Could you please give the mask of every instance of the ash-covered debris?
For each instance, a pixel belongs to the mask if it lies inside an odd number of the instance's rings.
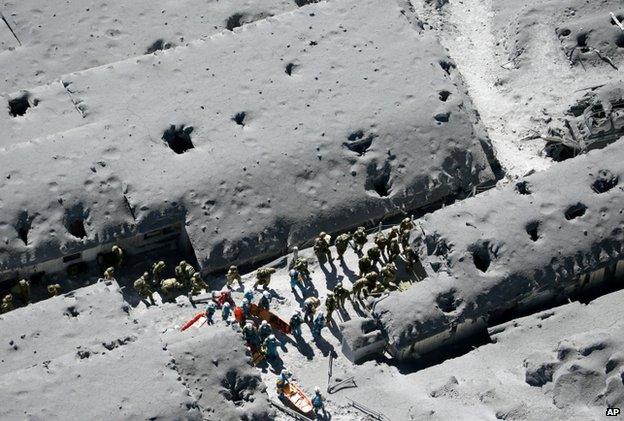
[[[365,359],[374,357],[378,355],[383,351],[386,342],[384,336],[375,320],[363,318],[356,318],[340,324],[342,351],[347,358],[353,362],[360,362]]]
[[[376,304],[374,311],[389,338],[390,348],[397,357],[403,358],[428,352],[484,329],[486,325],[549,303],[561,302],[566,296],[582,294],[621,275],[622,245],[624,241],[624,189],[617,186],[604,193],[595,191],[596,180],[609,173],[609,180],[620,179],[624,174],[624,143],[619,142],[526,178],[530,194],[521,194],[513,185],[490,191],[428,215],[419,222],[421,228],[412,239],[424,265],[429,267],[429,257],[433,256],[429,278],[414,285],[406,293],[395,293]],[[448,250],[441,260],[433,243],[441,239],[453,246],[442,245],[441,250]]]
[[[564,18],[556,29],[556,33],[561,42],[565,55],[573,65],[587,66],[606,65],[610,66],[617,71],[624,55],[624,31],[621,27],[624,23],[624,10],[616,2],[612,2],[614,7],[610,8],[605,7],[604,2],[598,7],[581,9],[578,13],[574,13],[574,7],[567,8]]]
[[[219,420],[273,420],[273,411],[270,406],[265,386],[258,373],[251,365],[249,356],[239,333],[228,327],[212,327],[195,332],[193,337],[189,338],[190,330],[178,335],[164,337],[168,342],[167,347],[173,358],[170,366],[178,372],[196,400],[205,418]]]
[[[599,149],[619,139],[624,133],[624,82],[616,81],[590,89],[575,104],[570,107],[565,116],[550,125],[548,135],[544,137],[547,141],[544,151],[546,155],[556,161],[562,161],[594,149]]]
[[[624,358],[622,338],[623,329],[620,324],[607,331],[599,330],[585,332],[562,340],[553,352],[533,355],[525,360],[526,380],[531,386],[540,387],[553,396],[553,402],[559,409],[566,409],[577,406],[614,407],[621,407],[624,403]]]

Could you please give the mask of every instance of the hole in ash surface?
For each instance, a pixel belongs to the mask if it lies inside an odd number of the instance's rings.
[[[449,121],[451,112],[447,112],[445,113],[439,113],[434,116],[434,119],[439,123],[445,123]]]
[[[529,222],[526,226],[526,231],[532,241],[536,241],[540,238],[539,234],[539,230],[540,222],[538,221],[531,221],[533,222]]]
[[[301,7],[310,4],[315,3],[319,0],[295,0],[295,4],[299,7]]]
[[[617,185],[619,181],[619,177],[613,174],[608,170],[601,170],[598,177],[592,185],[592,189],[599,194],[604,193],[612,189]]]
[[[171,125],[169,129],[168,129],[163,133],[162,138],[173,151],[177,154],[182,154],[190,149],[194,148],[190,135],[193,130],[193,126],[185,126],[183,125],[179,126]]]
[[[77,238],[83,238],[87,236],[85,228],[84,221],[88,214],[84,210],[82,204],[79,204],[65,211],[64,224],[69,233],[73,236]]]
[[[73,306],[69,306],[71,307],[67,307],[65,311],[62,313],[66,316],[71,317],[76,317],[80,314],[77,309]]]
[[[8,103],[9,107],[9,114],[13,117],[23,116],[26,112],[31,106],[29,99],[31,95],[27,92],[25,92],[20,95],[14,98],[9,99]]]
[[[580,47],[586,47],[587,45],[588,35],[590,35],[586,32],[582,32],[577,35],[577,45]]]
[[[448,313],[453,311],[456,309],[455,290],[451,290],[441,294],[436,297],[436,304],[443,312]]]
[[[527,195],[531,194],[531,189],[529,183],[526,181],[522,181],[517,183],[516,182],[515,189],[519,194],[523,195]]]
[[[392,190],[391,171],[390,163],[387,160],[381,168],[377,167],[375,162],[370,163],[367,168],[366,191],[375,191],[379,197],[386,197],[390,195]]]
[[[564,214],[566,219],[571,220],[582,216],[586,213],[587,206],[579,202],[579,203],[576,204],[571,206],[566,210]]]
[[[288,63],[286,66],[285,71],[285,73],[289,75],[290,76],[292,75],[294,70],[298,67],[296,64],[292,63]]]
[[[235,370],[229,370],[221,381],[221,385],[223,388],[220,392],[227,400],[231,401],[236,405],[241,405],[247,398],[247,388],[254,387],[250,379],[244,377],[240,377]]]
[[[164,50],[172,48],[174,44],[166,42],[162,39],[157,39],[156,41],[147,48],[145,54],[151,54],[157,51]]]
[[[244,121],[246,116],[246,112],[239,112],[231,119],[236,122],[237,125],[243,126],[245,125]]]
[[[361,129],[357,131],[352,133],[347,137],[348,142],[343,143],[348,149],[359,154],[361,156],[365,154],[372,144],[374,139],[377,136],[373,134],[368,134],[367,137]]]
[[[563,28],[559,33],[560,36],[566,37],[570,35],[571,34],[571,30],[567,28]]]
[[[445,60],[441,61],[439,63],[442,69],[449,75],[450,75],[452,70],[456,68],[455,64]]]
[[[29,216],[27,211],[22,211],[18,217],[15,228],[19,237],[26,246],[28,243],[28,235],[32,225],[33,216]]]
[[[545,155],[557,162],[560,162],[568,159],[573,158],[581,152],[576,148],[558,141],[548,141],[544,147],[544,151]]]
[[[439,92],[439,98],[441,101],[446,102],[450,96],[451,94],[449,91],[443,90]]]
[[[482,272],[486,272],[491,264],[492,258],[489,242],[483,242],[471,246],[469,250],[472,255],[474,264],[476,268]]]
[[[617,35],[615,41],[615,43],[618,48],[624,48],[624,32],[620,31]]]
[[[231,31],[235,28],[242,26],[242,19],[244,18],[244,14],[239,13],[235,13],[228,18],[226,22],[226,28]]]

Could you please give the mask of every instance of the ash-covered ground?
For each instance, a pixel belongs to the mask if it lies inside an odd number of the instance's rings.
[[[596,420],[605,418],[608,408],[624,408],[624,368],[622,311],[624,179],[624,87],[619,70],[624,64],[624,7],[620,1],[436,0],[243,0],[96,2],[89,0],[58,3],[26,0],[0,3],[0,100],[6,103],[0,123],[0,419],[373,420]],[[287,322],[316,297],[321,305],[297,334],[272,327],[275,343],[251,338],[234,317],[248,290],[253,305],[268,297],[270,311]],[[310,398],[321,396],[325,408],[306,413],[276,387],[283,373]],[[353,292],[325,323],[317,320],[338,284]],[[181,332],[182,325],[214,303],[214,324],[201,320]],[[204,282],[191,287],[191,272],[173,269],[185,259]],[[226,270],[236,264],[243,278],[228,288]],[[268,287],[254,286],[265,268],[274,268]],[[225,318],[220,294],[230,294],[232,314]],[[337,258],[343,233],[352,234],[342,260]],[[326,232],[332,259],[325,258],[319,232]],[[378,262],[373,258],[381,237],[389,238]],[[358,248],[357,226],[364,226],[363,249]],[[111,246],[122,246],[124,257],[116,261]],[[152,270],[159,259],[166,263],[163,273]],[[263,317],[246,315],[258,327]],[[299,270],[294,289],[291,268]]]

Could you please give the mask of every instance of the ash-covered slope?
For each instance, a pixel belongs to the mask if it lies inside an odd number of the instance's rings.
[[[266,420],[273,419],[273,412],[270,407],[266,387],[257,371],[250,363],[250,357],[239,332],[227,327],[211,327],[198,330],[193,329],[183,332],[176,332],[163,338],[169,342],[167,348],[173,357],[172,366],[179,372],[188,388],[197,399],[205,419],[224,420]]]
[[[408,350],[409,345],[431,338],[433,349],[452,337],[459,325],[461,330],[471,324],[482,323],[504,311],[514,311],[588,287],[603,277],[613,276],[621,256],[624,239],[624,190],[621,183],[624,178],[624,144],[617,142],[606,148],[558,165],[545,172],[535,174],[514,185],[490,191],[431,214],[421,220],[413,241],[429,271],[429,277],[402,294],[396,293],[378,303],[375,310],[389,336],[390,342],[399,352]],[[591,272],[605,269],[601,273],[589,276]]]
[[[195,400],[177,379],[178,373],[168,366],[171,357],[164,349],[155,330],[140,325],[129,317],[127,306],[116,283],[99,283],[71,293],[24,307],[0,316],[0,329],[2,336],[0,367],[0,419],[101,419],[107,417],[129,419],[202,419]]]
[[[7,23],[0,22],[0,62],[0,67],[12,70],[6,72],[0,80],[0,92],[13,92],[56,80],[65,74],[188,43],[193,40],[203,38],[227,29],[231,30],[243,24],[298,8],[296,0],[249,0],[165,1],[100,2],[91,0],[71,1],[61,3],[26,0],[3,2],[2,13]]]
[[[171,211],[186,220],[186,230],[203,269],[219,269],[231,262],[241,262],[268,257],[311,238],[321,230],[333,231],[429,204],[494,178],[482,146],[490,146],[475,128],[476,116],[463,99],[463,88],[456,85],[456,68],[433,37],[416,32],[393,1],[368,0],[320,3],[179,48],[63,77],[75,104],[84,115],[82,127],[25,144],[15,145],[0,154],[0,164],[4,172],[0,188],[3,207],[1,231],[3,262],[19,262],[23,255],[45,255],[47,250],[100,242],[122,224],[143,224]],[[86,235],[82,240],[68,234],[62,222],[73,208],[84,218]],[[16,227],[25,211],[30,234],[25,245]],[[45,120],[36,120],[36,108],[32,110],[33,124],[46,125]]]

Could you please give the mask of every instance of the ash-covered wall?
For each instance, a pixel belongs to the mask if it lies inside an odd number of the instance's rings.
[[[490,191],[428,215],[418,222],[413,244],[418,250],[430,276],[404,293],[396,293],[378,303],[375,312],[389,338],[390,345],[398,356],[405,357],[421,349],[432,350],[471,330],[484,327],[488,320],[503,311],[511,311],[593,287],[600,279],[623,275],[622,246],[624,242],[624,166],[621,159],[624,153],[624,144],[617,142],[605,148],[554,166],[550,170],[535,174],[513,185]]]
[[[7,269],[65,250],[75,250],[129,233],[141,232],[141,225],[153,226],[163,215],[181,215],[200,265],[207,270],[221,269],[231,262],[243,263],[273,256],[313,237],[321,230],[334,231],[430,204],[494,179],[488,160],[491,151],[457,76],[456,68],[434,37],[417,32],[394,2],[370,0],[318,3],[158,54],[141,57],[61,77],[81,121],[77,128],[9,146],[0,153],[2,211],[0,229],[2,265]],[[47,115],[36,116],[48,99],[43,89],[37,106],[26,113],[33,133],[46,133]],[[66,216],[73,208],[83,215],[86,235],[79,239],[66,228]],[[16,226],[25,211],[29,222],[28,241],[23,241]],[[57,121],[53,130],[73,123]]]

